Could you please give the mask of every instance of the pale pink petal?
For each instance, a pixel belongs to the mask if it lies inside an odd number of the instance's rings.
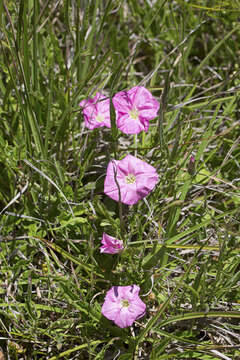
[[[115,95],[112,99],[115,110],[119,111],[121,113],[128,113],[129,111],[132,107],[132,103],[128,95],[128,92],[126,91],[121,91],[116,94]]]
[[[110,102],[109,98],[107,98],[103,96],[102,95],[98,102],[96,106],[97,106],[97,109],[98,113],[102,115],[104,119],[104,125],[110,128],[111,127],[110,112]]]
[[[127,308],[122,308],[120,312],[117,313],[115,318],[114,320],[115,324],[122,328],[124,328],[132,325],[136,318],[134,315],[135,314],[130,314]]]
[[[131,96],[133,96],[133,101],[134,105],[138,108],[141,108],[142,106],[146,106],[151,103],[153,99],[156,101],[150,92],[145,88],[141,86],[139,87],[135,87],[131,89],[130,90]]]
[[[156,173],[146,173],[144,174],[135,178],[137,179],[136,182],[137,183],[136,185],[138,189],[138,190],[145,189],[146,189],[147,192],[151,191],[155,186],[157,181],[158,181],[158,174]]]
[[[138,104],[137,101],[139,98],[139,102],[142,103],[143,98],[142,100],[140,92],[141,87],[136,86],[132,88],[127,91],[127,93],[131,103],[134,105],[137,105]]]
[[[120,313],[121,309],[121,305],[119,302],[119,304],[114,302],[108,301],[106,301],[103,305],[101,311],[102,314],[110,320],[115,320],[116,316]]]
[[[116,287],[112,287],[107,293],[105,300],[105,302],[109,301],[118,303],[119,305],[120,303],[120,299],[116,297],[116,296],[114,292],[114,288],[118,288]]]
[[[121,193],[121,202],[122,202],[128,205],[132,205],[138,202],[141,198],[138,194],[138,190],[136,184],[128,184],[130,185],[125,185],[125,189],[127,190],[122,189],[124,190]]]
[[[80,108],[81,107],[85,107],[85,105],[86,105],[88,101],[85,99],[83,100],[79,103]]]
[[[117,298],[125,298],[129,299],[132,295],[133,298],[137,296],[140,290],[139,286],[135,285],[129,285],[127,286],[115,286],[114,288],[114,292]]]
[[[144,302],[140,299],[138,301],[134,300],[136,301],[130,305],[128,309],[129,311],[130,312],[135,314],[136,316],[137,314],[137,318],[141,318],[145,314],[146,306]]]
[[[149,123],[146,119],[141,116],[140,115],[138,119],[134,119],[129,116],[129,114],[124,114],[122,115],[117,117],[117,126],[119,129],[121,131],[126,134],[137,134],[143,131],[147,132],[149,127]]]
[[[146,121],[152,120],[158,116],[158,107],[155,106],[155,105],[147,107],[148,106],[146,106],[142,108],[139,108],[140,118],[140,119],[144,119]]]

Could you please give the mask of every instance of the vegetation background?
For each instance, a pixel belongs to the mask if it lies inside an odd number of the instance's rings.
[[[240,359],[240,290],[240,221],[240,150],[239,112],[240,68],[240,1],[176,0],[0,0],[0,217],[0,333],[1,359],[120,359]],[[78,103],[101,89],[109,96],[137,85],[144,85],[161,103],[159,117],[151,123],[149,131],[138,136],[127,136],[113,129],[101,128],[90,131],[85,127]],[[156,188],[146,199],[131,207],[122,206],[103,195],[103,184],[107,165],[114,152],[119,159],[130,152],[157,168],[160,180]],[[113,285],[138,284],[141,288],[141,298],[147,305],[147,314],[130,328],[120,329],[101,315],[101,307],[107,290]],[[103,232],[124,240],[126,249],[122,254],[113,256],[100,254],[99,247]],[[192,155],[195,159],[194,165],[189,161]]]

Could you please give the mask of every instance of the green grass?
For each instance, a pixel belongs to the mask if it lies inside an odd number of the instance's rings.
[[[240,359],[240,221],[240,168],[239,105],[240,1],[160,0],[100,1],[0,0],[0,230],[0,343],[5,359],[99,359],[151,359]],[[149,132],[135,136],[122,134],[115,127],[112,113],[112,129],[101,128],[91,131],[85,128],[79,102],[102,88],[111,98],[116,92],[140,84],[148,88],[161,103],[159,117],[151,122]],[[102,193],[107,164],[111,158],[120,158],[128,153],[137,156],[157,168],[160,180],[156,188],[146,199],[130,207],[116,203]],[[113,285],[139,284],[141,297],[147,306],[147,314],[130,328],[121,329],[101,315],[101,308],[107,290]],[[99,247],[103,231],[123,239],[126,247],[123,253],[115,256],[100,254]],[[195,156],[195,169],[189,170],[189,158]]]

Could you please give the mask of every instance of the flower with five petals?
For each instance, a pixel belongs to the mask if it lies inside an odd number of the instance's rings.
[[[129,286],[114,286],[107,292],[104,303],[102,307],[101,311],[104,316],[110,320],[114,321],[117,326],[124,328],[132,325],[135,320],[140,318],[145,315],[146,306],[144,302],[140,299],[139,295],[140,287],[136,285],[131,285]]]
[[[113,98],[113,104],[115,108],[116,112],[116,122],[117,126],[123,133],[128,134],[137,134],[142,131],[147,132],[149,127],[149,120],[154,119],[157,115],[159,108],[159,103],[152,95],[147,89],[141,86],[136,86],[127,91],[121,91],[116,94]]]
[[[82,100],[79,104],[83,109],[83,115],[86,127],[92,130],[92,129],[105,126],[109,128],[111,127],[110,116],[110,102],[109,98],[107,98],[102,94],[98,92],[97,92],[95,96],[91,99],[86,100],[86,99]]]
[[[149,193],[155,186],[158,180],[158,175],[154,167],[139,159],[129,154],[121,160],[113,160],[109,163],[107,168],[107,172],[104,184],[104,193],[114,200],[116,201],[120,201],[125,204],[130,205],[137,203],[141,199],[147,196]]]
[[[101,243],[100,252],[103,253],[114,254],[118,253],[122,251],[124,247],[123,246],[123,241],[121,240],[119,240],[105,233],[103,233],[103,235]]]

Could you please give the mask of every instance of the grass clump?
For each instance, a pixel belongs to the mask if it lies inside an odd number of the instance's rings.
[[[0,63],[1,67],[0,88],[0,211],[1,215],[0,272],[0,344],[4,359],[239,359],[239,327],[239,249],[239,206],[240,200],[239,153],[239,33],[239,1],[146,1],[62,1],[0,1]],[[159,117],[151,121],[148,132],[133,136],[124,134],[117,130],[112,105],[111,110],[112,127],[90,130],[85,127],[79,101],[94,96],[100,89],[111,99],[117,91],[142,85],[148,88],[160,103]],[[127,154],[133,155],[156,167],[160,181],[148,197],[132,206],[117,203],[106,196],[103,191],[106,171],[110,158],[121,159]],[[126,286],[136,283],[141,289],[140,296],[147,307],[146,315],[127,328],[121,329],[101,315],[101,308],[107,291],[113,286]],[[119,255],[100,254],[99,248],[103,232],[122,239],[126,249]]]

